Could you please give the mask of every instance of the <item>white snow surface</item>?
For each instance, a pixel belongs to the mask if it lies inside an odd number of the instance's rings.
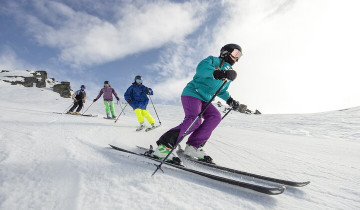
[[[155,146],[155,142],[164,132],[180,123],[184,116],[181,106],[154,104],[163,125],[150,132],[136,132],[137,121],[131,108],[127,107],[125,113],[116,124],[110,120],[102,119],[105,115],[102,100],[96,101],[86,113],[97,114],[99,117],[85,117],[56,114],[51,112],[64,112],[72,103],[71,99],[60,98],[59,94],[48,89],[28,88],[19,85],[13,86],[0,80],[0,210],[17,209],[152,209],[360,209],[360,107],[355,107],[347,110],[303,115],[247,115],[233,112],[225,118],[213,133],[205,148],[206,152],[211,155],[217,164],[257,174],[296,181],[311,181],[310,185],[300,188],[287,187],[286,191],[280,195],[270,196],[231,186],[164,166],[164,173],[158,172],[153,178],[151,175],[155,168],[147,159],[126,154],[110,149],[108,143],[134,151],[139,151],[135,145],[147,147],[151,144]],[[218,172],[202,167],[197,169],[240,180],[247,178]],[[147,109],[158,119],[150,102]],[[85,104],[83,111],[93,102],[89,100]],[[121,106],[116,105],[118,115]],[[87,96],[92,100],[96,96]],[[185,146],[186,139],[180,145]]]

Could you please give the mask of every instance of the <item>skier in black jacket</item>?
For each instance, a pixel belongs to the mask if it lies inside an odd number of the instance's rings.
[[[82,84],[80,90],[76,91],[72,96],[73,101],[74,99],[74,104],[71,108],[67,113],[69,114],[73,114],[74,109],[78,106],[77,111],[76,109],[76,114],[80,115],[80,110],[82,109],[83,105],[84,102],[85,104],[86,98],[85,86],[83,85]]]

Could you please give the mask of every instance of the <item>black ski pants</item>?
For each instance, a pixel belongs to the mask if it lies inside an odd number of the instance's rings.
[[[74,104],[69,111],[69,112],[73,112],[76,107],[78,106],[77,110],[75,111],[78,112],[82,109],[83,105],[83,101],[81,100],[76,101],[78,102],[74,102]]]

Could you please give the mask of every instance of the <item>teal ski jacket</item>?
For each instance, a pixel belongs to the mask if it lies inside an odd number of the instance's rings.
[[[191,96],[199,99],[208,103],[210,100],[223,83],[223,80],[217,80],[213,77],[213,73],[216,69],[216,67],[219,67],[221,62],[221,58],[210,56],[205,59],[201,61],[198,65],[196,69],[196,73],[193,78],[193,80],[188,83],[182,92],[182,96]],[[231,97],[227,90],[231,82],[232,81],[228,81],[222,89],[217,96],[226,101]],[[233,70],[231,65],[226,62],[225,61],[221,69],[222,70]]]

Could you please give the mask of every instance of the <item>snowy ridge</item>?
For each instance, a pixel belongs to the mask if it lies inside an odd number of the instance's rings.
[[[70,99],[61,98],[58,94],[47,89],[16,87],[0,80],[0,209],[160,209],[166,206],[172,209],[354,209],[360,208],[360,157],[359,153],[360,107],[355,107],[347,110],[303,115],[246,115],[238,113],[230,113],[214,132],[205,149],[218,164],[249,172],[291,180],[310,180],[312,184],[300,189],[288,187],[285,193],[276,197],[266,196],[260,194],[223,185],[219,183],[172,169],[166,169],[152,178],[151,174],[155,169],[154,165],[144,163],[144,159],[110,150],[108,144],[117,145],[136,152],[136,145],[147,147],[158,139],[160,135],[180,122],[184,116],[181,106],[163,105],[155,105],[163,126],[149,132],[136,132],[137,121],[131,109],[127,108],[116,124],[112,121],[101,119],[105,115],[102,101],[94,103],[87,113],[100,115],[96,118],[52,114],[53,111],[62,112],[72,104]],[[148,110],[156,117],[152,105],[149,103]],[[92,103],[89,99],[85,104],[85,109]],[[116,109],[118,114],[121,108],[117,104]],[[247,179],[239,177],[233,176],[232,178]],[[89,96],[90,100],[96,96]],[[205,172],[212,172],[204,168]]]

